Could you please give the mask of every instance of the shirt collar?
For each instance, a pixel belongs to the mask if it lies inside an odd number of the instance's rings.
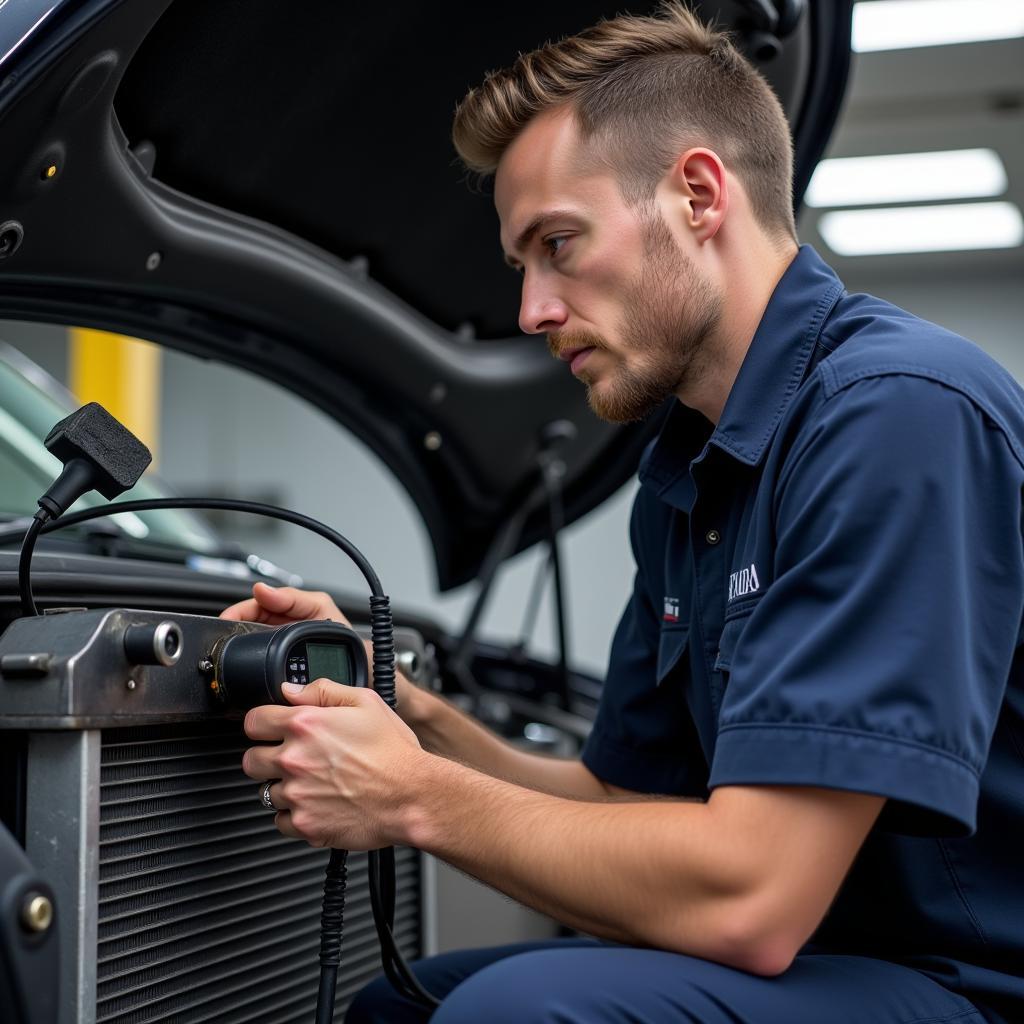
[[[810,245],[802,245],[772,294],[729,395],[717,428],[710,435],[710,442],[751,467],[761,460],[777,427],[805,375],[810,357],[827,316],[844,290],[841,282]],[[685,471],[707,442],[710,425],[703,416],[675,401],[658,436],[645,453],[640,469],[640,480],[661,493]]]

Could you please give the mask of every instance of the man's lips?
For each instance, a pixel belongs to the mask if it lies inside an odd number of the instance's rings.
[[[570,369],[575,375],[594,349],[593,345],[587,347],[576,347],[567,349],[559,353],[559,358],[570,363]]]

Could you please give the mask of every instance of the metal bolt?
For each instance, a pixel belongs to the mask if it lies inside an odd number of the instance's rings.
[[[162,259],[162,255],[159,251],[154,251],[147,257],[145,265],[148,271],[154,271],[161,265]]]
[[[136,689],[137,684],[134,679],[129,679],[126,684],[127,690],[132,690]]]
[[[24,235],[23,225],[16,221],[8,221],[0,224],[0,259],[6,258],[14,254],[21,245]]]
[[[439,432],[435,431],[430,431],[425,436],[423,442],[426,449],[430,451],[437,451],[442,445],[442,438]]]
[[[706,537],[707,544],[714,545],[719,543],[721,539],[720,533],[716,530],[712,529],[707,532]]]
[[[198,670],[202,673],[207,673],[212,672],[215,666],[213,662],[209,659],[202,659],[198,664]]]
[[[37,933],[45,932],[50,926],[53,920],[53,905],[47,897],[37,893],[29,893],[25,898],[22,905],[21,920],[23,926],[26,930]]]
[[[398,653],[396,657],[396,668],[409,678],[415,681],[419,675],[420,669],[420,662],[418,654],[414,651],[410,650],[405,650]]]

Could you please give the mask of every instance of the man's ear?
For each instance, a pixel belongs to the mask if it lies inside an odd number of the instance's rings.
[[[716,153],[707,148],[691,148],[680,155],[668,173],[666,182],[683,223],[699,244],[715,236],[723,224],[729,205],[728,187],[724,165]]]

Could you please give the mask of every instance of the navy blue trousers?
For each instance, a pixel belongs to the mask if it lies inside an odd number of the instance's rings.
[[[414,973],[428,991],[444,1001],[432,1016],[396,994],[382,976],[358,993],[345,1019],[347,1024],[511,1024],[986,1024],[980,1012],[966,1000],[914,970],[878,960],[840,955],[801,955],[784,974],[768,979],[688,956],[579,939],[564,939],[448,953],[414,963]]]

